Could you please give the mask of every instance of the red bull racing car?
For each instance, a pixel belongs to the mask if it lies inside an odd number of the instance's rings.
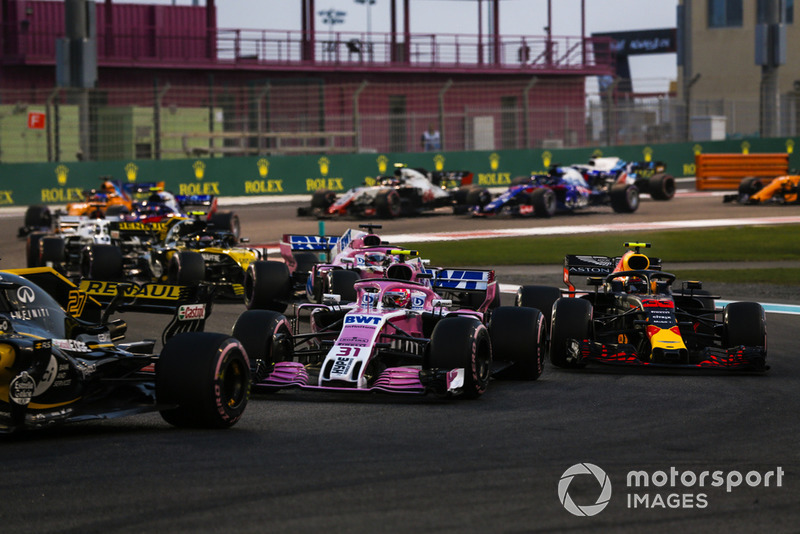
[[[590,362],[652,368],[703,369],[758,372],[766,370],[767,340],[764,308],[756,302],[733,302],[719,310],[714,301],[716,297],[703,290],[700,282],[684,282],[679,289],[673,288],[675,275],[662,271],[660,259],[646,256],[639,251],[650,246],[646,243],[625,243],[632,249],[618,258],[590,255],[569,255],[565,257],[564,278],[567,288],[562,297],[553,300],[551,294],[538,286],[523,286],[518,293],[517,304],[530,306],[536,303],[542,307],[543,295],[552,299],[549,356],[554,365],[567,368],[583,367]],[[572,278],[581,275],[587,276],[588,290],[576,290]]]

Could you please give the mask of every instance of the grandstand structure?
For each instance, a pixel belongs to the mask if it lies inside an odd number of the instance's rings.
[[[302,0],[303,12],[299,30],[238,29],[217,28],[215,0],[200,6],[155,5],[79,0],[87,6],[87,33],[80,48],[68,48],[64,1],[36,0],[0,0],[0,161],[42,161],[150,159],[236,155],[373,152],[411,152],[421,150],[420,135],[430,124],[441,132],[443,151],[578,146],[588,143],[586,121],[586,79],[591,76],[613,76],[616,67],[609,37],[566,36],[546,35],[502,35],[496,23],[486,34],[415,34],[409,24],[413,0],[392,0],[392,14],[403,12],[401,19],[392,18],[390,32],[358,33],[319,31],[314,23],[315,0]],[[65,48],[91,63],[96,57],[96,76],[82,77],[90,83],[64,82]],[[47,119],[38,130],[23,127],[31,112],[43,113]],[[494,21],[499,21],[500,0],[483,0],[492,12]]]

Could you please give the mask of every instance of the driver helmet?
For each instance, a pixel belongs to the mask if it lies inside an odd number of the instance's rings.
[[[393,289],[385,292],[382,299],[384,307],[399,308],[403,308],[408,307],[411,301],[411,291],[408,289]]]
[[[633,276],[628,279],[626,286],[626,290],[630,293],[647,293],[647,282],[639,276]]]
[[[382,267],[385,258],[385,254],[380,252],[369,252],[364,254],[365,265],[368,267]]]

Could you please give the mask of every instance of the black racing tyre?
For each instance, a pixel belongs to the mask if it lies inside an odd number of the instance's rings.
[[[567,344],[570,339],[579,340],[590,339],[593,307],[589,301],[578,298],[561,298],[555,302],[553,309],[551,331],[549,348],[550,360],[553,365],[564,368],[571,368],[582,367],[583,364],[572,362],[567,359],[568,352]]]
[[[513,361],[513,366],[504,371],[500,377],[524,380],[535,380],[543,373],[546,348],[546,329],[544,315],[537,309],[525,307],[501,306],[493,311],[489,327],[493,361]]]
[[[51,228],[52,224],[52,214],[47,206],[39,205],[35,205],[33,206],[29,206],[26,210],[24,218],[24,226],[27,228]]]
[[[162,417],[170,424],[180,427],[211,428],[229,428],[241,418],[247,404],[251,383],[248,358],[242,344],[237,340],[225,334],[196,332],[176,335],[167,342],[156,364],[156,396]]]
[[[48,262],[58,267],[66,261],[66,248],[64,239],[58,236],[45,236],[39,241],[40,251],[40,264],[45,266]]]
[[[121,249],[113,245],[97,244],[88,246],[82,253],[81,264],[81,273],[84,278],[100,280],[121,280],[123,277],[123,255]]]
[[[640,196],[638,188],[632,184],[614,184],[610,191],[610,202],[613,210],[618,213],[633,213],[638,209],[640,201]]]
[[[535,217],[546,218],[550,218],[556,213],[557,203],[555,193],[548,187],[535,188],[530,196],[529,202],[533,205]]]
[[[489,333],[486,327],[474,318],[466,317],[444,318],[437,323],[432,332],[428,350],[428,365],[433,369],[441,369],[446,370],[460,368],[465,368],[464,384],[462,393],[465,398],[475,399],[485,392],[489,382],[492,357],[491,343]]]
[[[311,252],[298,252],[294,254],[295,263],[296,261],[295,273],[307,273],[311,271],[313,266],[319,262],[318,256]]]
[[[559,288],[550,286],[526,285],[520,287],[517,291],[515,299],[515,306],[520,306],[538,309],[544,315],[548,333],[551,325],[552,311],[554,303],[561,297],[561,292]]]
[[[467,194],[465,200],[467,207],[472,207],[477,206],[482,207],[491,202],[491,194],[487,189],[480,187],[472,187]]]
[[[341,295],[341,302],[355,302],[357,297],[354,286],[361,278],[358,272],[352,270],[339,269],[329,272],[329,293]]]
[[[745,204],[758,203],[758,200],[751,200],[751,196],[759,192],[764,187],[764,183],[759,177],[745,177],[740,183],[738,188],[739,202]]]
[[[764,185],[761,179],[757,177],[747,177],[742,179],[738,187],[738,192],[741,194],[745,194],[748,196],[758,192],[764,187]]]
[[[48,234],[41,232],[31,232],[26,239],[26,266],[29,268],[42,266],[40,260],[41,256],[40,243],[41,239]]]
[[[176,251],[170,258],[167,271],[167,281],[172,284],[191,285],[204,281],[206,277],[205,262],[202,255],[198,252],[188,251]]]
[[[674,197],[676,190],[676,183],[674,177],[668,174],[660,173],[651,176],[648,180],[648,190],[650,195],[654,200],[663,201],[669,200]]]
[[[374,199],[374,203],[377,214],[379,217],[389,219],[399,217],[402,211],[402,205],[400,197],[397,191],[393,190],[379,192]]]
[[[223,212],[215,212],[208,217],[208,222],[216,231],[227,232],[235,236],[237,243],[241,235],[241,227],[238,215],[232,212],[227,211]]]
[[[264,379],[271,373],[275,363],[281,361],[291,361],[293,357],[293,344],[291,334],[291,328],[287,319],[283,314],[268,310],[247,310],[238,317],[232,329],[232,336],[240,341],[244,347],[249,358],[253,381],[255,385]]]
[[[322,190],[317,190],[312,194],[311,203],[311,208],[319,208],[325,210],[336,201],[336,193],[329,190],[324,189]]]
[[[747,347],[763,347],[766,351],[767,341],[766,322],[764,308],[756,302],[732,302],[725,307],[723,315],[723,348],[729,348],[743,345]]]
[[[283,313],[287,309],[292,291],[292,284],[288,268],[284,262],[267,260],[252,262],[246,270],[244,280],[244,294],[245,304],[248,309],[255,309],[270,310]]]

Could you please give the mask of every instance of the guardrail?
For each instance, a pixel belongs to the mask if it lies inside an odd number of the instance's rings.
[[[737,189],[742,179],[748,177],[765,177],[772,178],[783,175],[788,174],[789,164],[789,153],[781,153],[738,154],[733,153],[716,153],[712,154],[695,154],[695,161],[696,190],[725,189]]]

